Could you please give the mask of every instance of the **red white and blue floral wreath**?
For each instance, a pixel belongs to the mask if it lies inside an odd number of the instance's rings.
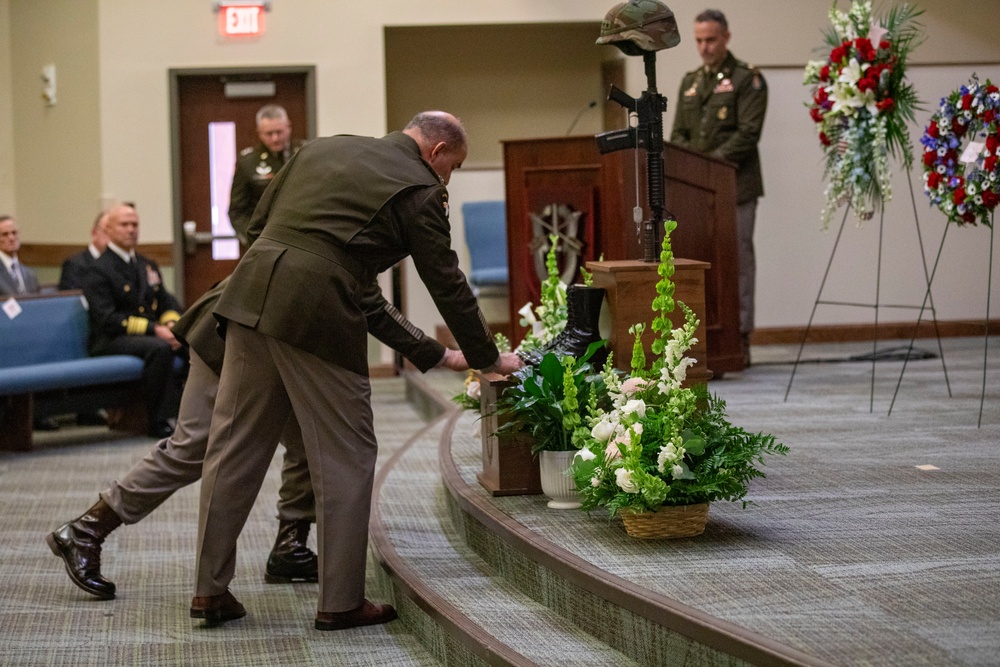
[[[939,109],[932,117],[921,140],[923,146],[924,188],[932,204],[938,207],[949,220],[960,225],[981,223],[992,228],[992,215],[1000,200],[1000,137],[997,132],[1000,118],[1000,89],[987,80],[983,86],[974,75],[970,82],[941,100]]]

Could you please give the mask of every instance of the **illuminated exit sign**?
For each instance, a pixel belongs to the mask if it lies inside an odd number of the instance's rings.
[[[220,34],[227,37],[254,37],[263,35],[265,30],[265,22],[264,17],[268,3],[238,2],[236,3],[219,3],[218,6]]]

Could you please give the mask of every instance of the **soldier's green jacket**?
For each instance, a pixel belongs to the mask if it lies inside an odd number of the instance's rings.
[[[671,142],[730,161],[737,165],[737,203],[743,203],[764,195],[759,153],[757,146],[763,126],[767,103],[767,87],[760,70],[728,54],[716,73],[709,73],[702,67],[687,73],[681,83],[672,133],[670,138]]]
[[[247,245],[246,232],[256,206],[266,188],[277,174],[291,155],[301,147],[301,143],[293,143],[289,149],[280,153],[272,153],[261,141],[254,146],[241,150],[236,162],[230,196],[229,217],[236,234],[244,245]]]
[[[399,131],[379,139],[344,135],[313,140],[298,151],[278,174],[259,202],[247,232],[250,246],[221,295],[214,312],[219,320],[237,322],[360,375],[368,375],[367,338],[369,331],[404,354],[422,370],[436,365],[445,353],[440,343],[427,344],[427,337],[386,302],[375,278],[408,255],[472,368],[484,368],[498,361],[499,352],[451,245],[447,190],[431,167],[423,161],[416,141]]]

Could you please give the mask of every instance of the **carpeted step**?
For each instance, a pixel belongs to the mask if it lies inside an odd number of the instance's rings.
[[[578,626],[518,590],[508,580],[494,575],[484,560],[462,542],[451,521],[447,497],[441,483],[438,456],[439,443],[451,416],[445,413],[384,466],[377,483],[375,517],[373,521],[373,545],[387,573],[385,584],[391,588],[396,606],[410,630],[420,636],[437,659],[448,665],[496,664],[525,665],[557,664],[570,666],[635,665],[634,661],[581,630]]]

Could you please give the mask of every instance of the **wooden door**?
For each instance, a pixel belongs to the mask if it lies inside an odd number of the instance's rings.
[[[232,237],[228,219],[228,204],[233,168],[238,151],[257,144],[255,116],[258,109],[267,104],[278,104],[286,109],[291,123],[293,143],[315,137],[314,73],[312,67],[290,68],[206,70],[172,70],[171,77],[173,120],[174,204],[175,236],[182,266],[178,267],[178,291],[182,291],[185,305],[189,305],[214,284],[232,272],[243,249]]]

